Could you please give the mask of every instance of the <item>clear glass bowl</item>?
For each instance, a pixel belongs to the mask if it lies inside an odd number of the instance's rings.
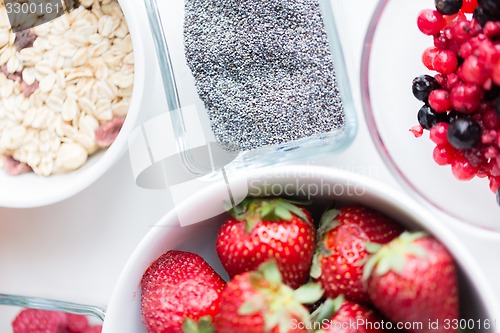
[[[206,112],[206,103],[201,99],[196,86],[194,78],[185,55],[184,25],[185,19],[185,1],[181,0],[158,1],[154,0],[145,0],[150,25],[154,39],[170,116],[173,128],[168,130],[173,130],[184,166],[195,174],[202,174],[207,171],[207,166],[190,147],[196,146],[197,136],[201,130],[205,136],[204,140],[214,149],[224,152],[235,152],[244,162],[244,167],[266,166],[289,161],[301,161],[327,154],[337,153],[347,147],[354,137],[356,130],[356,119],[341,46],[337,33],[337,24],[331,14],[330,1],[320,0],[323,18],[336,73],[337,84],[340,92],[344,110],[345,122],[342,127],[323,133],[319,133],[301,138],[276,144],[269,144],[245,150],[237,148],[224,146],[215,136]],[[193,129],[194,120],[200,124]],[[222,167],[227,163],[227,158],[222,161]]]
[[[413,79],[420,75],[430,73],[421,62],[421,56],[425,48],[432,46],[432,38],[424,35],[418,30],[416,22],[419,11],[426,8],[435,8],[433,0],[381,0],[376,8],[368,29],[363,49],[361,69],[361,84],[362,100],[367,123],[373,139],[383,159],[394,175],[411,194],[454,219],[490,230],[500,231],[500,207],[496,204],[495,196],[489,188],[488,180],[475,178],[470,181],[459,181],[453,176],[449,166],[440,166],[435,163],[432,156],[434,145],[428,137],[428,130],[418,140],[408,131],[411,127],[418,124],[417,113],[422,104],[412,95],[411,84]]]

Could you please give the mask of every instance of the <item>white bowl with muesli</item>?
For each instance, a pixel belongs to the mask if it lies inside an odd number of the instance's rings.
[[[75,8],[49,22],[16,32],[12,31],[4,3],[0,6],[0,207],[34,207],[54,203],[74,195],[95,181],[121,157],[127,145],[127,137],[136,122],[140,107],[144,85],[143,38],[133,2],[112,0],[81,0]]]

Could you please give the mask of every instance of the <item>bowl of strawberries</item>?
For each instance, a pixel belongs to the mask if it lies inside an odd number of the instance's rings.
[[[137,247],[123,270],[107,308],[103,332],[159,333],[164,332],[280,332],[457,332],[466,328],[477,332],[496,331],[494,314],[500,313],[499,307],[481,271],[467,250],[438,219],[412,200],[375,181],[356,174],[324,167],[290,165],[247,171],[242,176],[248,187],[248,194],[244,199],[229,206],[227,212],[181,227],[176,210],[169,211],[151,230]],[[200,211],[220,204],[227,185],[214,183],[182,203],[181,211],[191,211],[198,216]]]

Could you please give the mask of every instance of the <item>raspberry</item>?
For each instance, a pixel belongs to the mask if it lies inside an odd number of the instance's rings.
[[[89,327],[84,331],[81,333],[101,333],[102,331],[102,326],[100,325],[94,325]]]
[[[443,16],[443,15],[438,12],[434,10],[428,9],[423,9],[419,14],[417,20],[417,25],[420,31],[427,35],[434,35],[439,34],[440,30],[446,25],[446,21]]]
[[[450,50],[438,50],[432,59],[432,65],[433,69],[443,74],[449,74],[454,72],[458,66],[458,62],[456,54]]]
[[[451,103],[449,98],[449,94],[447,90],[441,89],[436,89],[432,91],[431,91],[428,98],[428,102],[431,108],[437,112],[441,112],[440,113],[448,111],[451,107]]]
[[[473,179],[476,174],[478,170],[478,167],[472,165],[466,158],[462,156],[458,156],[452,161],[451,166],[452,172],[455,177],[459,180],[464,180],[462,181]]]
[[[12,324],[13,333],[65,333],[67,332],[65,328],[66,324],[66,314],[61,312],[43,310],[33,309],[23,309],[16,317],[13,321]]]
[[[479,107],[483,93],[482,89],[478,86],[473,84],[467,83],[458,84],[451,90],[450,95],[450,100],[453,108],[458,111],[464,113],[472,113]]]
[[[87,328],[89,327],[89,322],[86,316],[82,315],[74,314],[67,314],[67,325],[66,327],[68,331],[68,333],[84,333]]]

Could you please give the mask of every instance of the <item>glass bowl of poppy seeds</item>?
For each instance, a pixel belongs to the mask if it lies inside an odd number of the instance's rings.
[[[500,127],[500,119],[495,108],[498,92],[495,73],[500,70],[498,43],[500,33],[492,27],[500,27],[500,8],[495,1],[449,0],[402,1],[394,0],[381,0],[376,9],[366,36],[361,68],[362,100],[369,129],[380,153],[387,165],[403,187],[420,200],[456,220],[489,230],[500,231],[498,186],[500,161],[497,134]],[[493,5],[499,7],[497,17],[493,13]]]
[[[180,142],[189,142],[183,124],[192,121],[193,114],[186,116],[183,110],[188,108],[195,109],[207,141],[212,142],[225,151],[241,153],[246,166],[263,166],[298,158],[316,157],[320,154],[337,152],[349,145],[356,131],[356,123],[343,55],[329,1],[308,0],[286,1],[236,1],[178,0],[166,2],[147,0],[146,6],[154,36],[165,91],[174,125],[173,130]]]

